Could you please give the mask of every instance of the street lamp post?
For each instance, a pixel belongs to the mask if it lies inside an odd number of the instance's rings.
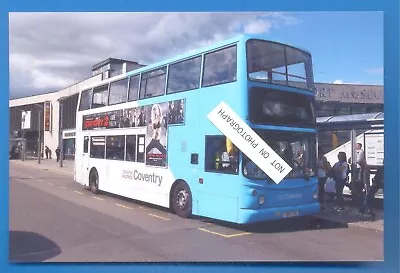
[[[60,108],[60,123],[59,136],[59,140],[60,158],[60,167],[63,167],[63,159],[64,155],[63,142],[63,109],[64,99],[68,96],[65,96],[58,99],[58,100]]]
[[[60,101],[60,138],[59,136],[60,142],[60,167],[63,167],[63,159],[64,155],[63,142],[63,101]]]
[[[25,127],[26,115],[29,113],[25,110],[18,110],[20,111],[22,115],[21,116],[22,138],[22,143],[21,148],[22,146],[21,156],[21,160],[24,161],[25,161],[26,153],[26,148],[25,131]]]
[[[33,104],[40,109],[38,112],[38,146],[37,150],[38,156],[38,164],[42,163],[41,162],[41,112],[44,108],[44,107],[37,104]]]
[[[41,111],[39,111],[38,114],[38,164],[42,163],[41,162],[41,127],[40,129],[41,125]]]
[[[23,113],[22,120],[22,137],[23,141],[22,146],[22,151],[21,155],[22,157],[22,161],[25,161],[26,144],[25,137],[25,118],[27,114],[27,113],[25,110],[21,112]]]

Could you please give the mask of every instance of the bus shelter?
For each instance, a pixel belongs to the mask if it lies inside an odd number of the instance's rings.
[[[383,111],[378,113],[373,113],[349,115],[322,117],[317,117],[317,129],[319,133],[324,132],[334,132],[341,131],[348,132],[350,141],[351,153],[350,152],[351,160],[350,162],[352,170],[356,168],[356,151],[355,147],[357,142],[357,131],[363,131],[365,135],[364,134],[364,140],[369,131],[381,130],[383,136],[384,126],[384,115]],[[351,174],[351,181],[354,181],[355,177],[354,171]],[[366,151],[364,144],[364,151],[366,158],[368,155],[368,151]],[[383,153],[383,149],[379,149],[382,150]]]

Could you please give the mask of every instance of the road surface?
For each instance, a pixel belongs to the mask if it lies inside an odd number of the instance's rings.
[[[235,226],[204,219],[182,219],[167,210],[103,193],[96,195],[83,188],[68,176],[10,163],[10,261],[90,262],[166,262],[237,261],[286,261],[383,260],[383,232],[354,228],[349,228],[335,222],[323,221],[319,227],[310,224],[310,218],[270,222],[244,227]]]

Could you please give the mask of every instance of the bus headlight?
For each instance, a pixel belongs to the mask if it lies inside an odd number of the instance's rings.
[[[313,191],[313,197],[314,199],[318,199],[318,190],[314,190],[316,191]]]
[[[258,202],[261,206],[262,205],[265,203],[265,197],[262,195],[261,194],[258,198]]]

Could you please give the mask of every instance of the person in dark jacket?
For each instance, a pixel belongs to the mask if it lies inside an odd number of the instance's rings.
[[[58,163],[60,159],[60,150],[58,146],[55,151],[56,155],[56,159]]]
[[[337,205],[334,209],[340,212],[344,211],[344,205],[343,190],[346,184],[347,179],[348,175],[348,170],[349,166],[347,162],[346,162],[347,157],[345,152],[339,152],[338,155],[338,162],[335,163],[331,170],[333,175],[332,177],[335,182],[335,186]]]
[[[383,166],[378,167],[378,168],[374,178],[373,178],[371,186],[367,185],[366,189],[366,193],[365,193],[363,202],[361,204],[359,211],[362,214],[368,214],[374,216],[374,214],[371,209],[371,206],[376,194],[379,189],[383,189],[384,187],[384,166]]]

